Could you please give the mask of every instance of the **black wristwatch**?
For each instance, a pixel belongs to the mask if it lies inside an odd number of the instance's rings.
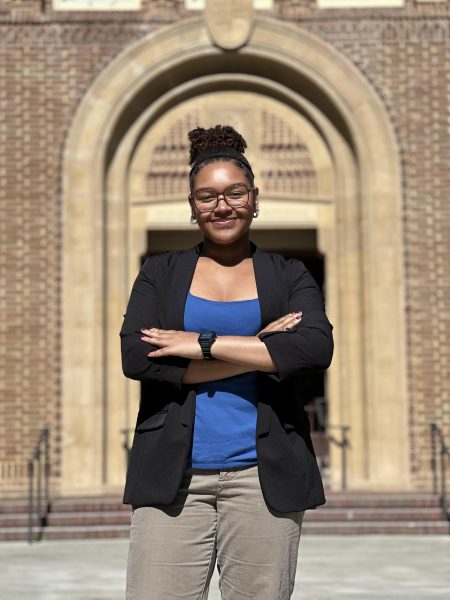
[[[201,333],[198,338],[198,341],[202,350],[203,358],[207,360],[211,360],[215,358],[211,355],[211,347],[217,337],[216,332],[212,331],[205,331]]]

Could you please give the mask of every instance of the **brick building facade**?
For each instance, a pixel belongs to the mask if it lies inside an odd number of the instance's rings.
[[[132,402],[116,417],[108,409],[108,395],[101,382],[93,383],[95,401],[88,405],[84,402],[84,368],[75,355],[72,368],[69,346],[77,343],[76,328],[92,317],[76,287],[63,291],[69,269],[64,242],[75,230],[76,200],[72,199],[73,212],[65,212],[66,165],[70,157],[74,120],[90,90],[108,68],[119,63],[122,56],[176,26],[203,20],[201,11],[191,10],[181,0],[142,0],[140,10],[57,10],[50,0],[3,0],[0,4],[0,189],[2,209],[0,258],[2,318],[0,322],[0,475],[4,496],[24,495],[26,464],[43,426],[51,427],[52,486],[55,493],[93,493],[120,488],[121,468],[108,462],[110,436],[132,423],[138,406]],[[315,0],[274,1],[272,8],[255,11],[264,29],[287,27],[286,32],[295,37],[294,30],[316,42],[346,68],[359,72],[363,83],[377,101],[392,134],[398,170],[401,234],[396,252],[402,274],[400,335],[405,376],[405,456],[402,460],[407,473],[399,485],[405,489],[430,490],[430,422],[437,422],[450,442],[450,282],[449,141],[450,119],[450,3],[405,0],[402,6],[320,8]],[[348,422],[362,445],[384,446],[383,427],[388,425],[396,387],[404,384],[388,376],[393,392],[379,415],[376,440],[370,426],[372,405],[363,401],[349,414],[342,399],[333,414],[335,424]],[[182,97],[183,102],[192,102],[174,121],[161,122],[160,139],[180,141],[187,126],[202,125],[201,112],[195,113],[195,98]],[[90,452],[100,456],[99,462],[81,458],[78,467],[94,473],[77,487],[61,483],[73,477],[73,468],[96,432],[100,441]],[[398,275],[390,272],[389,252],[385,263],[378,261],[379,273],[367,273],[368,263],[361,272],[378,286]],[[381,478],[362,477],[365,467],[354,464],[353,488],[379,489]],[[347,355],[342,349],[332,385],[346,390],[348,371],[337,372]],[[183,84],[175,67],[164,71],[165,91]],[[108,361],[109,346],[118,346],[118,337],[102,336],[102,362]],[[85,413],[86,432],[76,423],[72,432],[68,418],[78,410]],[[389,367],[389,351],[373,343],[381,369]],[[80,242],[79,253],[74,251],[69,260],[89,261],[89,246]],[[380,386],[376,373],[364,379],[361,395]],[[392,325],[382,321],[362,329],[367,336]],[[126,110],[137,113],[121,126],[126,130],[142,111],[138,101]],[[240,48],[230,52],[245,77],[247,56],[239,63]],[[331,319],[339,336],[339,303],[335,301]],[[261,114],[273,116],[277,111],[261,98]],[[103,206],[93,208],[87,223],[96,223]],[[226,90],[247,93],[247,88],[231,82]],[[370,156],[359,174],[371,177]],[[116,349],[112,353],[117,378],[121,377]],[[204,64],[204,77],[221,75]],[[109,258],[92,256],[92,261],[116,260],[113,250]],[[356,318],[364,319],[367,305],[359,307]],[[128,285],[137,270],[132,265],[126,276]],[[352,419],[361,414],[365,425],[358,426]],[[297,93],[306,97],[309,89],[297,86]],[[221,50],[211,45],[220,66]],[[124,306],[126,295],[121,293],[116,306]],[[372,219],[371,210],[354,219]],[[116,309],[113,332],[122,317]],[[183,198],[182,187],[170,192]],[[145,70],[136,66],[136,80]],[[250,75],[263,78],[256,67]],[[70,401],[63,398],[71,384]],[[109,480],[108,469],[119,472]],[[79,353],[90,354],[90,348],[82,347]],[[326,105],[325,96],[320,101],[321,112]],[[202,75],[196,66],[192,77]],[[178,106],[175,99],[166,112]],[[63,303],[73,294],[73,304]],[[64,462],[66,449],[72,458]],[[118,432],[113,444],[120,445]],[[73,174],[77,160],[69,166]],[[147,52],[158,53],[157,45]]]

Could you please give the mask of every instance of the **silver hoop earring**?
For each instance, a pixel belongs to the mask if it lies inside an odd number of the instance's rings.
[[[259,209],[257,208],[256,208],[253,214],[253,217],[256,218],[257,218],[259,213]]]
[[[197,221],[196,217],[193,215],[191,215],[190,219],[190,223],[193,224],[195,224]]]

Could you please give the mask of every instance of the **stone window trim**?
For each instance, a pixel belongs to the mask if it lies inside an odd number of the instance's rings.
[[[81,12],[94,11],[137,11],[141,10],[142,0],[52,0],[52,9],[55,11],[77,11]]]

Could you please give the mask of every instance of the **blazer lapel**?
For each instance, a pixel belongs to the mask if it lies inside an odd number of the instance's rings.
[[[254,270],[261,313],[261,328],[283,315],[283,300],[282,295],[283,287],[280,283],[279,278],[279,274],[276,270],[269,253],[266,252],[258,247],[251,241]],[[259,380],[259,388],[260,396],[257,408],[257,421],[256,432],[257,436],[267,434],[270,428],[270,421],[272,413],[271,403],[273,399],[269,395],[269,391],[274,387],[267,385],[267,379],[262,372],[258,372]]]
[[[275,268],[269,253],[261,249],[252,242],[250,242],[252,249],[252,253],[255,276],[261,312],[261,327],[265,326],[272,321],[282,316],[282,287],[278,281],[279,275]]]
[[[186,300],[203,242],[201,242],[185,251],[180,253],[174,264],[170,279],[170,285],[166,288],[162,298],[162,311],[166,316],[166,327],[177,330],[185,330],[184,323],[184,312]],[[180,409],[180,421],[183,425],[188,427],[192,426],[195,413],[195,389],[190,389]]]
[[[203,242],[199,242],[198,244],[181,253],[175,263],[170,286],[168,292],[168,297],[164,298],[167,319],[171,329],[180,330],[184,330],[184,312],[188,291],[190,288],[197,261],[201,252]]]

